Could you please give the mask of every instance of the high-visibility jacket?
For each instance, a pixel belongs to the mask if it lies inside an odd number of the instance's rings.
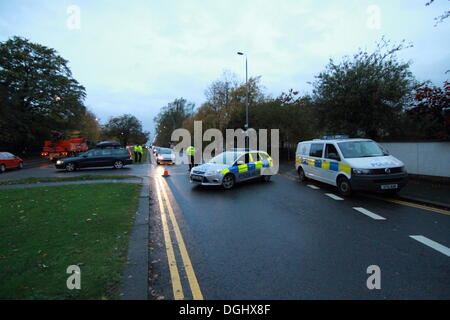
[[[193,146],[189,146],[186,150],[186,154],[189,156],[195,156],[196,151],[194,147]]]
[[[143,153],[143,147],[142,146],[138,146],[138,151],[139,153]]]
[[[139,152],[139,146],[137,145],[135,145],[133,149],[134,152]]]

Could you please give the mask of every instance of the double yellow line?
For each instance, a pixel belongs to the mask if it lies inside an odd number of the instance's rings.
[[[180,300],[184,299],[184,295],[177,263],[174,251],[174,248],[168,222],[167,216],[169,217],[178,247],[180,252],[183,266],[188,279],[189,284],[192,294],[193,300],[203,300],[203,296],[200,289],[195,273],[180,230],[173,209],[166,191],[165,184],[160,177],[156,177],[156,190],[160,209],[161,219],[168,262],[171,280],[171,282],[175,300]]]

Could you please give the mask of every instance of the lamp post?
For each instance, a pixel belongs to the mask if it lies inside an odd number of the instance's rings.
[[[248,77],[248,64],[247,55],[242,52],[237,52],[238,55],[245,56],[245,62],[246,80],[246,118],[245,129],[247,130],[249,126],[248,117],[249,100],[249,96]]]
[[[241,52],[237,52],[238,55],[245,56],[245,62],[246,82],[246,117],[245,130],[246,134],[245,141],[245,148],[248,149],[249,147],[249,143],[247,133],[247,131],[249,127],[248,115],[249,107],[249,93],[248,74],[248,61],[247,56],[245,53]]]

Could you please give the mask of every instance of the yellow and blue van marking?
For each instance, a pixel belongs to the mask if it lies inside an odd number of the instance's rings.
[[[313,167],[321,168],[326,170],[330,170],[338,172],[344,172],[348,174],[351,174],[351,167],[347,164],[337,162],[318,159],[307,158],[301,157],[297,157],[296,159],[296,163],[298,164],[302,164],[307,165]]]

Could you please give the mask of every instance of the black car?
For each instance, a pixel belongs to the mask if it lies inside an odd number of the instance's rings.
[[[126,164],[132,164],[132,158],[130,152],[125,148],[97,148],[88,151],[76,157],[64,158],[57,161],[55,165],[56,169],[64,169],[70,172],[75,170],[79,168],[96,167],[102,167],[111,166],[114,168],[119,169],[123,168]]]

